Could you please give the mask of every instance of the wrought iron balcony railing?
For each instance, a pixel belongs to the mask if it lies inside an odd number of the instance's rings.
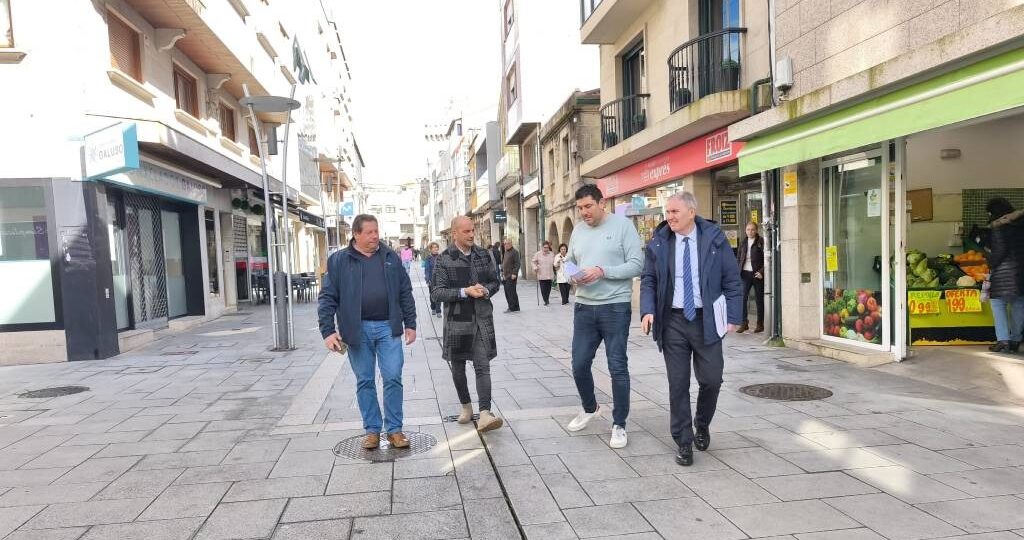
[[[672,113],[703,97],[720,92],[738,90],[741,83],[741,36],[747,32],[747,28],[729,28],[702,35],[683,44],[671,53],[668,60],[669,76],[669,95]]]
[[[601,109],[601,122],[602,148],[608,149],[646,128],[647,122],[647,110],[649,94],[637,94],[624,97],[604,105]]]

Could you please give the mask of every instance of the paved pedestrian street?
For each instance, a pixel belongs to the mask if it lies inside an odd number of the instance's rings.
[[[788,349],[766,348],[758,336],[732,336],[726,339],[726,376],[709,452],[697,452],[693,467],[678,467],[668,429],[668,394],[663,361],[650,339],[640,334],[636,313],[630,344],[632,392],[628,447],[609,449],[610,406],[585,430],[570,434],[564,427],[580,407],[570,369],[572,306],[538,306],[532,282],[519,286],[524,312],[505,315],[503,295],[495,297],[499,355],[492,365],[495,407],[508,426],[480,437],[472,427],[442,420],[457,413],[457,400],[447,365],[440,357],[441,320],[427,315],[426,290],[416,275],[420,338],[407,350],[404,375],[406,431],[437,439],[429,450],[388,463],[334,455],[337,443],[361,433],[353,377],[344,357],[325,351],[316,328],[314,302],[295,305],[297,350],[271,353],[268,309],[252,308],[180,334],[165,336],[144,349],[107,360],[0,368],[0,539],[54,539],[427,539],[596,538],[734,540],[749,538],[840,540],[964,538],[1010,540],[1024,536],[1024,409],[1009,396],[1000,404],[971,395],[969,380],[957,388],[926,381],[921,365],[863,368]],[[740,394],[743,385],[773,382],[803,383],[828,388],[835,395],[820,401],[769,401]],[[67,385],[87,386],[89,391],[47,399],[18,397],[24,391]],[[601,350],[595,364],[599,403],[610,405],[610,381]]]

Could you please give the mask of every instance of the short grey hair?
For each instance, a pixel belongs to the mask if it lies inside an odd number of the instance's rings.
[[[675,200],[681,202],[694,211],[698,211],[698,203],[696,198],[691,192],[685,191],[679,191],[669,196],[668,200]]]

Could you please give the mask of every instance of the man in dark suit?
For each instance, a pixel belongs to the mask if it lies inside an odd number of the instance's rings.
[[[702,451],[710,446],[710,424],[715,412],[724,368],[722,337],[740,324],[742,289],[736,259],[724,234],[717,226],[697,216],[697,201],[691,193],[681,192],[671,196],[664,206],[667,220],[658,227],[647,247],[644,267],[641,277],[640,311],[642,328],[645,333],[653,332],[654,338],[664,355],[670,390],[671,433],[679,448],[676,460],[682,466],[693,465],[693,445]],[[691,360],[700,386],[695,417],[691,417],[689,386],[690,382]]]

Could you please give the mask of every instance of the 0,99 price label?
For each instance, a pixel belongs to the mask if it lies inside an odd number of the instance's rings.
[[[946,290],[945,295],[948,308],[951,313],[974,313],[982,311],[980,296],[980,291],[976,289],[958,289],[954,290]]]
[[[914,315],[939,314],[939,304],[941,295],[941,291],[908,291],[908,309],[910,314]]]

